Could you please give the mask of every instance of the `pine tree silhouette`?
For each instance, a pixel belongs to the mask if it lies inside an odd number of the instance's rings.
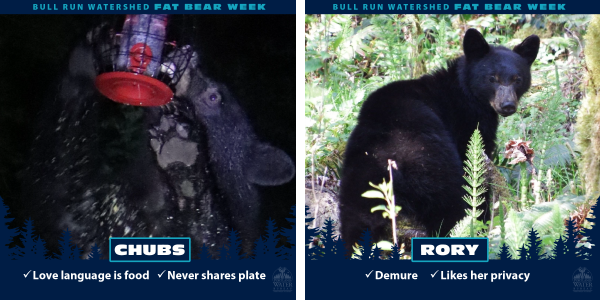
[[[360,254],[359,259],[364,261],[372,259],[372,248],[371,233],[368,228],[363,231],[363,232],[361,236],[358,241],[359,246],[361,251],[361,256]]]
[[[525,243],[519,250],[519,260],[527,260],[527,249]]]
[[[313,241],[319,234],[319,229],[317,228],[310,229],[309,227],[314,218],[309,218],[308,215],[310,214],[308,206],[305,206],[305,255],[307,260],[317,259],[317,254],[320,249],[317,247],[311,247]]]
[[[34,244],[36,256],[37,261],[38,260],[44,260],[48,258],[46,246],[45,248],[45,242],[39,235],[35,240],[35,244]]]
[[[1,227],[0,225],[0,261],[3,261],[11,259],[15,259],[21,255],[20,247],[16,246],[12,248],[9,248],[9,244],[13,242],[14,238],[20,235],[17,228],[10,229],[8,224],[14,220],[14,218],[8,218],[8,207],[4,203],[2,198],[0,196],[0,215],[3,219]]]
[[[263,259],[267,259],[274,260],[280,256],[279,249],[277,249],[277,245],[279,240],[278,237],[278,230],[275,221],[270,218],[267,220],[266,233],[263,241],[265,245],[265,251]]]
[[[321,242],[323,243],[324,247],[323,251],[322,252],[323,258],[327,260],[328,258],[329,257],[335,255],[334,242],[333,236],[334,226],[334,221],[330,218],[329,218],[324,222],[325,227],[321,230]]]
[[[579,259],[578,257],[578,253],[579,249],[576,248],[578,239],[577,238],[576,225],[576,221],[570,218],[567,222],[566,228],[567,234],[566,246],[568,250],[566,255],[566,259],[571,260],[575,260]]]
[[[24,238],[24,236],[22,232],[23,231],[23,227],[18,227],[20,228],[17,228],[18,235],[14,236],[13,238],[14,240],[19,242],[20,243],[16,243],[15,247],[12,248],[12,253],[10,254],[11,260],[17,260],[22,259],[22,258],[25,254],[25,248],[20,246],[20,244],[23,244]]]
[[[88,260],[94,260],[92,261],[100,260],[102,257],[100,247],[98,247],[96,243],[91,247],[91,250],[89,254],[88,255]]]
[[[240,239],[238,232],[233,229],[231,229],[229,233],[228,248],[228,256],[233,260],[241,260],[243,257],[242,253],[241,238]]]
[[[289,260],[294,260],[295,256],[295,252],[296,230],[296,211],[295,213],[296,207],[294,206],[291,207],[292,212],[291,213],[293,217],[285,219],[289,222],[291,228],[287,228],[283,227],[280,232],[281,236],[285,239],[286,247],[282,251],[282,255],[284,259]]]
[[[63,231],[62,236],[59,240],[59,249],[60,253],[58,257],[62,260],[74,260],[77,256],[74,248],[72,244],[71,243],[71,233],[68,229],[68,228]]]
[[[205,245],[204,242],[199,252],[198,253],[198,258],[201,260],[211,260],[213,259],[213,255],[212,255],[208,246]]]
[[[381,249],[376,243],[374,249],[373,247],[372,258],[373,260],[377,261],[381,260]]]
[[[254,246],[252,258],[258,260],[263,260],[268,256],[267,254],[268,250],[265,241],[262,237],[260,237],[255,241]]]
[[[532,228],[530,232],[529,233],[528,243],[527,260],[531,260],[538,261],[540,258],[539,254],[541,250],[542,246],[541,245],[541,241],[536,231]]]
[[[510,260],[512,259],[512,255],[511,257],[509,246],[504,242],[500,249],[500,251],[498,254],[498,258],[501,260]]]
[[[399,260],[401,255],[400,252],[400,246],[399,248],[398,244],[394,244],[391,251],[389,255],[389,260]]]
[[[348,259],[349,255],[347,252],[348,252],[345,247],[345,243],[342,238],[339,235],[337,239],[336,239],[332,248],[334,249],[334,255],[330,255],[327,257],[330,261],[331,260],[335,258],[335,260],[344,260]]]
[[[230,258],[228,255],[228,250],[226,244],[224,244],[219,248],[218,257],[214,258],[217,260],[229,260]]]
[[[553,259],[557,260],[561,260],[561,261],[566,259],[567,252],[568,250],[562,235],[561,234],[557,240],[556,239],[555,245]]]
[[[33,221],[29,218],[25,221],[25,225],[21,232],[23,237],[22,242],[24,246],[23,250],[22,260],[39,260],[40,258],[38,255],[39,253],[36,248],[36,240],[33,235]],[[44,256],[45,252],[41,255]]]
[[[73,247],[73,251],[74,259],[77,260],[81,259],[81,258],[83,255],[83,249],[79,248],[80,247],[76,244],[74,244]]]

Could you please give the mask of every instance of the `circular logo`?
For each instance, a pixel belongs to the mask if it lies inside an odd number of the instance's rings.
[[[283,267],[279,267],[273,274],[272,278],[274,287],[273,292],[292,292],[293,288],[293,276],[291,272],[287,268]]]
[[[573,292],[591,292],[592,290],[592,286],[593,276],[592,274],[587,268],[583,267],[579,267],[578,269],[574,271],[572,278],[574,286]]]

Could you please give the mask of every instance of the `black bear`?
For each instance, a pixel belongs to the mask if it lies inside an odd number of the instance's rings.
[[[144,127],[144,109],[123,106],[112,102],[101,96],[94,86],[96,74],[94,66],[93,47],[87,43],[82,43],[72,51],[65,76],[61,77],[57,95],[45,103],[24,175],[23,198],[28,208],[28,217],[32,218],[37,231],[47,243],[47,247],[55,253],[58,249],[58,240],[64,230],[69,228],[73,241],[80,247],[87,249],[96,242],[101,246],[103,253],[108,253],[108,237],[113,236],[161,236],[170,234],[173,225],[164,221],[158,226],[148,225],[157,220],[169,220],[177,206],[163,199],[170,194],[165,184],[156,184],[164,181],[158,168],[154,166],[152,151],[147,145],[148,135]]]
[[[244,249],[250,250],[255,240],[260,237],[259,215],[261,204],[259,199],[257,186],[274,186],[283,184],[291,180],[295,175],[295,168],[292,160],[285,152],[280,149],[259,141],[250,124],[244,111],[227,87],[203,75],[198,69],[193,69],[187,78],[188,86],[179,97],[188,101],[193,111],[192,115],[202,123],[206,131],[208,157],[210,168],[215,175],[219,188],[224,193],[229,211],[231,212],[233,227],[240,231],[244,239]]]
[[[520,98],[529,88],[531,79],[530,68],[537,55],[540,41],[536,35],[530,36],[512,50],[499,46],[490,46],[476,29],[468,29],[463,40],[464,55],[449,62],[447,68],[414,80],[396,81],[373,92],[364,103],[360,112],[357,125],[350,137],[346,148],[339,199],[340,209],[341,235],[349,247],[359,240],[362,231],[368,228],[373,233],[373,241],[390,240],[392,236],[390,222],[378,213],[371,213],[371,208],[381,203],[360,196],[371,188],[369,182],[377,184],[389,177],[387,169],[388,159],[396,161],[397,170],[393,170],[393,186],[397,205],[401,206],[400,216],[416,225],[425,227],[429,236],[446,236],[455,224],[465,216],[466,203],[461,199],[465,195],[462,164],[465,159],[468,141],[477,126],[481,132],[485,146],[485,152],[490,158],[495,147],[498,114],[508,116],[515,112]]]

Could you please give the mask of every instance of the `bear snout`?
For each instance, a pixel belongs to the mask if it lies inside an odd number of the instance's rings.
[[[496,91],[495,98],[493,102],[493,106],[496,111],[501,115],[505,117],[509,116],[516,112],[517,103],[518,99],[513,87],[509,86],[499,85]]]
[[[505,116],[505,117],[513,114],[516,110],[516,103],[512,102],[504,102],[501,106],[501,115]]]

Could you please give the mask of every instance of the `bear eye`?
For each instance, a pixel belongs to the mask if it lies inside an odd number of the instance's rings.
[[[515,80],[516,85],[517,84],[521,84],[522,82],[522,78],[521,77],[517,77]]]
[[[496,77],[494,76],[490,76],[489,79],[490,83],[495,83],[496,81]]]
[[[216,107],[221,104],[222,98],[219,92],[215,91],[209,91],[204,95],[203,96],[203,101],[210,107]]]

